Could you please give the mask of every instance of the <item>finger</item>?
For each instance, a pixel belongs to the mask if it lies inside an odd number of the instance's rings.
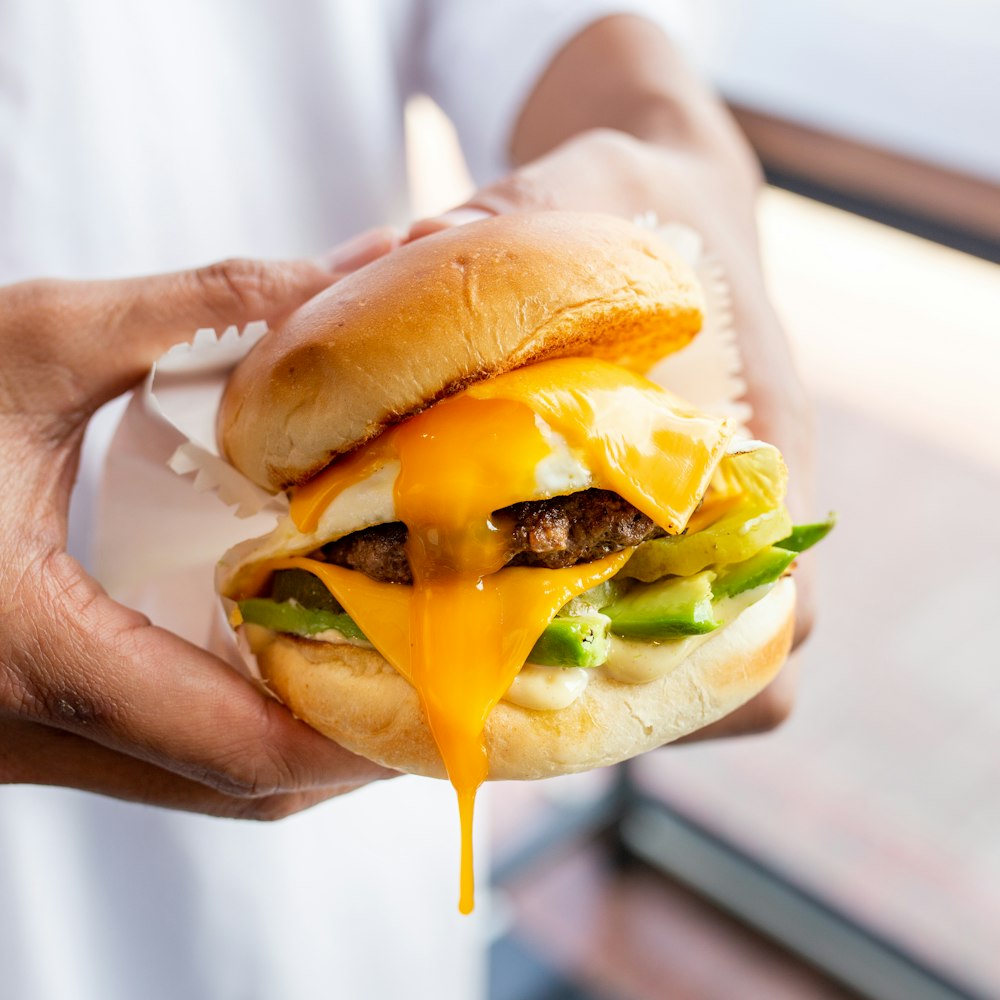
[[[469,200],[439,217],[419,221],[411,227],[409,238],[416,239],[450,226],[489,216],[556,209],[605,212],[630,218],[658,204],[662,198],[662,190],[650,189],[649,177],[656,177],[660,189],[664,172],[660,159],[665,152],[652,149],[630,136],[608,130],[596,130],[569,139],[545,155],[516,169],[488,186],[479,189]]]
[[[4,322],[0,343],[23,388],[13,409],[22,414],[72,415],[77,423],[103,403],[134,385],[170,346],[190,339],[198,328],[240,326],[254,320],[277,321],[337,278],[314,261],[267,262],[248,260],[230,260],[194,270],[140,278],[86,282],[41,279],[0,289]]]
[[[33,784],[72,788],[134,802],[223,817],[276,820],[353,790],[361,784],[339,783],[332,787],[253,798],[228,796],[210,787],[100,745],[74,734],[21,720],[0,720],[0,746],[16,749],[16,756],[9,751],[0,763],[0,784]]]
[[[794,574],[796,585],[796,608],[795,627],[793,636],[792,649],[797,649],[807,639],[813,628],[815,616],[815,576],[811,565],[804,565],[799,563]]]
[[[778,676],[763,690],[745,704],[727,716],[677,741],[682,743],[767,732],[782,724],[789,716],[794,706],[799,670],[799,657],[793,654],[786,662]]]
[[[312,260],[269,261],[231,259],[194,270],[106,283],[98,291],[113,300],[116,320],[107,334],[110,350],[118,352],[122,370],[108,372],[108,383],[96,401],[101,404],[141,378],[156,358],[176,342],[188,340],[195,330],[204,327],[220,328],[263,320],[274,326],[304,302],[326,288],[339,278],[394,249],[400,243],[400,235],[394,227],[384,226],[368,230]]]
[[[316,263],[329,272],[342,275],[352,272],[397,248],[403,240],[401,232],[394,226],[383,226],[368,230],[342,243],[315,259]]]
[[[19,653],[14,671],[6,671],[6,683],[17,685],[4,701],[18,707],[18,717],[69,731],[234,796],[255,797],[365,782],[390,773],[315,732],[218,658],[151,624],[142,616],[111,601],[65,552],[51,556],[25,591],[32,597],[23,612],[32,629],[14,642]]]
[[[770,384],[756,383],[756,392],[748,398],[755,409],[751,430],[757,437],[779,446],[789,470],[789,484],[786,503],[795,524],[815,520],[816,507],[813,438],[810,408],[794,377]],[[813,627],[815,610],[814,595],[814,573],[811,553],[797,559],[794,573],[797,591],[795,631],[793,641],[793,650],[806,640]]]
[[[99,405],[122,392],[144,376],[155,360],[172,345],[189,340],[197,329],[207,327],[221,329],[260,320],[274,324],[335,281],[337,276],[314,261],[262,261],[234,258],[190,271],[110,282],[100,282],[80,293],[93,299],[89,304],[92,315],[106,314],[109,320],[89,344],[80,344],[73,360],[78,370],[98,375],[93,384],[91,406]]]
[[[438,216],[419,220],[411,225],[407,235],[407,243],[442,230],[482,220],[499,213],[467,204],[450,210]]]

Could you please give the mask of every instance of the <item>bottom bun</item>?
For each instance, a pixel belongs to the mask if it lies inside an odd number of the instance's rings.
[[[791,578],[784,578],[766,595],[696,649],[672,671],[647,684],[623,684],[596,671],[582,695],[564,710],[536,711],[501,701],[490,715],[486,729],[491,779],[535,779],[610,765],[672,741],[724,717],[758,693],[776,676],[790,649],[794,622],[795,590]],[[302,720],[350,750],[392,769],[434,777],[445,778],[444,766],[425,721],[416,690],[376,651],[363,647],[319,642],[273,633],[270,640],[256,648],[260,670],[270,689]]]

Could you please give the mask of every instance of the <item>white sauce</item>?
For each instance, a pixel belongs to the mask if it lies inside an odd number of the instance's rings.
[[[698,648],[722,632],[740,613],[765,595],[775,585],[771,583],[750,590],[736,596],[720,600],[713,605],[716,619],[722,623],[719,628],[705,634],[658,641],[627,640],[612,635],[609,658],[600,668],[606,675],[620,682],[634,684],[648,683],[670,673]]]
[[[309,636],[303,637],[313,641],[318,641],[333,644],[339,644],[355,646],[369,649],[373,648],[372,644],[366,640],[354,638],[346,636],[338,630],[334,629],[328,629]]]
[[[551,711],[568,707],[581,695],[587,686],[590,671],[586,668],[545,666],[526,663],[504,696],[504,700],[528,709]]]
[[[658,641],[643,641],[612,636],[608,660],[599,668],[608,676],[623,683],[636,684],[648,683],[672,671],[697,648],[718,633],[717,629],[708,634]]]
[[[620,682],[634,684],[649,683],[673,671],[698,648],[722,632],[741,612],[761,598],[773,587],[773,582],[735,596],[720,600],[714,605],[716,617],[722,624],[710,633],[661,641],[628,640],[612,636],[610,658],[600,667],[595,669]],[[585,691],[592,669],[544,666],[529,663],[524,666],[502,699],[526,708],[545,711],[553,711],[568,707]]]

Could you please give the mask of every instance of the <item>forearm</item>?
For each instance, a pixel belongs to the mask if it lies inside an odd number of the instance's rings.
[[[759,165],[747,141],[717,95],[697,76],[661,29],[640,17],[614,16],[595,23],[575,38],[555,57],[526,102],[512,135],[511,156],[517,166],[527,165],[569,139],[595,129],[609,129],[642,141],[652,154],[659,153],[673,170],[685,163],[706,173],[725,198],[724,213],[731,223],[740,225],[747,236],[754,231],[754,203],[762,181]],[[651,154],[649,167],[655,171],[656,156]],[[655,187],[647,196],[656,197]]]

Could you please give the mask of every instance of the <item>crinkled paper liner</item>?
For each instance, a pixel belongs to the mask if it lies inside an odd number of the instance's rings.
[[[175,346],[157,362],[140,391],[135,392],[112,443],[102,481],[95,544],[95,569],[110,593],[260,682],[256,661],[244,642],[238,642],[216,597],[212,561],[241,540],[268,533],[287,508],[286,497],[271,495],[250,481],[219,455],[216,443],[216,415],[229,371],[267,331],[263,323],[252,323],[243,330],[198,330],[191,343]],[[658,362],[647,375],[707,412],[733,417],[743,426],[750,420],[750,406],[740,398],[745,390],[724,270],[692,228],[675,223],[659,226],[650,214],[636,221],[656,230],[693,266],[704,289],[706,304],[703,330],[688,346]]]

